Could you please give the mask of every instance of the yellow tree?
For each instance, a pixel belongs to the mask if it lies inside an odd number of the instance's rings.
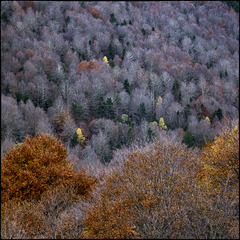
[[[156,104],[157,106],[161,104],[162,102],[162,98],[163,97],[159,96]]]
[[[202,151],[201,163],[203,167],[200,172],[199,176],[202,182],[206,183],[208,188],[212,190],[212,193],[218,193],[222,189],[231,186],[237,188],[239,181],[239,129],[237,123],[233,129],[234,130],[229,130],[224,132],[221,136],[215,138],[215,141],[206,145]]]
[[[167,128],[167,126],[166,126],[163,118],[160,118],[159,122],[159,126],[163,129],[166,130]]]
[[[76,131],[78,138],[79,143],[84,144],[86,139],[83,134],[81,129],[79,127]]]
[[[209,122],[210,122],[210,120],[208,116],[204,119]]]
[[[106,64],[109,65],[109,62],[106,56],[104,56],[103,59],[104,63],[108,63]]]
[[[202,198],[200,202],[201,208],[197,209],[205,212],[213,232],[215,232],[214,238],[239,238],[239,213],[235,210],[239,208],[239,128],[237,123],[234,128],[229,128],[223,132],[220,136],[216,137],[213,143],[208,143],[203,149],[199,164],[200,166],[198,176],[198,180],[201,191]],[[221,234],[225,232],[225,236]]]

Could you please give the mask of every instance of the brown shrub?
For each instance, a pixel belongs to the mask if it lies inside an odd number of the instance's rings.
[[[80,237],[80,234],[83,230],[83,226],[82,221],[85,216],[85,209],[88,204],[88,201],[77,198],[76,197],[74,188],[62,184],[43,192],[39,201],[24,201],[20,203],[13,200],[8,201],[3,204],[4,213],[1,222],[1,237],[4,239],[50,239],[54,238],[69,239],[75,239]]]
[[[81,236],[84,238],[91,238],[95,239],[110,238],[141,238],[145,239],[154,238],[158,239],[171,238],[184,238],[199,239],[204,238],[208,239],[217,238],[238,238],[239,231],[238,226],[239,222],[238,205],[238,182],[237,178],[234,174],[237,164],[235,164],[233,170],[231,164],[226,170],[228,174],[223,171],[224,178],[222,180],[216,193],[212,187],[212,181],[219,181],[218,174],[224,164],[229,164],[229,156],[233,156],[237,163],[240,159],[237,156],[237,140],[231,137],[229,141],[225,140],[227,146],[221,150],[219,145],[218,151],[221,156],[221,151],[227,151],[226,155],[226,160],[221,163],[214,165],[216,171],[212,172],[202,161],[194,152],[180,145],[169,144],[162,146],[158,143],[155,147],[145,151],[132,153],[122,167],[108,176],[102,187],[100,196],[96,198],[91,208],[87,209],[87,216],[84,222],[86,229]],[[199,173],[203,174],[203,171],[207,173],[208,184],[199,179]],[[229,180],[228,186],[227,176],[234,177],[234,184]],[[207,147],[206,151],[207,155],[211,148]],[[213,161],[218,161],[217,153]],[[211,157],[206,161],[211,161],[213,155],[208,155]]]
[[[80,62],[77,69],[77,72],[82,71],[86,71],[88,72],[92,70],[98,70],[100,69],[100,65],[99,64],[96,60],[92,59],[94,60],[90,60],[88,63],[86,60]]]
[[[101,13],[98,9],[93,7],[93,9],[92,7],[90,13],[93,17],[97,18],[101,18]]]
[[[33,139],[27,137],[25,142],[20,146],[16,148],[13,148],[4,156],[1,168],[1,202],[3,203],[12,199],[26,200],[33,199],[39,199],[42,193],[54,185],[64,184],[74,188],[77,195],[86,196],[91,189],[95,181],[88,176],[82,171],[78,173],[74,172],[73,167],[70,163],[66,161],[67,155],[67,151],[60,141],[46,134],[37,134]]]
[[[27,9],[28,8],[32,8],[34,11],[35,5],[35,1],[22,1],[22,5],[23,3],[22,8],[26,13]]]
[[[81,220],[84,214],[81,205],[73,207],[77,203],[81,204],[89,197],[94,185],[98,180],[86,174],[84,170],[77,172],[73,171],[73,167],[66,159],[68,154],[66,148],[55,138],[46,134],[38,134],[33,138],[27,137],[25,142],[16,148],[13,148],[4,156],[1,168],[1,232],[2,238],[56,238],[57,236],[63,238],[74,237],[78,237],[78,232],[82,232],[81,225]],[[62,213],[66,211],[74,212],[72,208],[78,209],[82,216],[77,216],[73,214],[68,217]]]

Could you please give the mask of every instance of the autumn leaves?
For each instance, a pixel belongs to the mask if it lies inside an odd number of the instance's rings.
[[[84,232],[84,237],[96,239],[103,238],[138,238],[142,239],[155,238],[159,239],[170,238],[191,238],[195,239],[208,238],[238,238],[238,214],[235,210],[238,204],[239,184],[238,176],[239,162],[239,151],[238,126],[233,131],[227,132],[205,147],[200,158],[198,153],[179,144],[175,145],[169,142],[148,146],[148,149],[132,153],[121,168],[109,175],[103,185],[100,198],[95,199],[92,208],[88,209],[87,216],[84,222],[87,227]]]
[[[113,238],[143,239],[154,238],[160,239],[167,238],[192,238],[196,239],[209,238],[237,238],[239,229],[238,211],[239,181],[239,129],[237,123],[234,127],[227,129],[211,143],[207,144],[202,150],[192,149],[168,139],[153,143],[134,151],[125,158],[120,165],[111,165],[111,169],[101,176],[101,180],[87,175],[83,170],[79,173],[75,172],[67,160],[67,151],[59,141],[52,137],[45,134],[26,139],[24,143],[12,149],[5,155],[1,168],[1,181],[2,221],[4,233],[7,233],[7,224],[13,227],[13,217],[21,227],[15,227],[15,231],[25,231],[26,236],[34,238],[48,238],[54,235],[59,237],[92,239]],[[84,142],[85,138],[79,127],[76,132],[79,142]],[[71,213],[81,207],[80,216],[74,217]],[[122,117],[127,121],[127,115]]]

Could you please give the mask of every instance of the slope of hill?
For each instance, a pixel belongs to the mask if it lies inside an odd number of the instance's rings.
[[[22,167],[22,162],[33,161],[31,167],[40,164],[37,159],[48,158],[49,151],[42,145],[32,144],[45,155],[38,156],[38,151],[30,147],[18,154],[12,160],[17,167],[13,170],[19,172],[18,187],[11,181],[16,178],[6,176],[2,188],[7,213],[2,221],[5,238],[61,238],[75,238],[80,237],[93,238],[110,236],[152,238],[156,237],[189,238],[236,238],[239,215],[234,212],[238,198],[236,189],[230,183],[235,176],[228,166],[236,166],[238,137],[223,138],[221,143],[217,141],[216,156],[228,156],[228,151],[233,160],[229,163],[224,160],[227,166],[221,179],[214,176],[222,171],[222,166],[208,158],[202,159],[206,155],[214,157],[215,149],[213,141],[224,136],[223,132],[227,128],[229,133],[235,132],[239,117],[239,4],[235,1],[55,1],[1,1],[1,156],[5,163],[1,166],[10,166],[6,162],[13,149],[42,134],[46,134],[60,143],[67,155],[64,160],[73,164],[73,169],[69,170],[74,177],[81,168],[98,181],[99,186],[87,200],[76,200],[74,190],[68,189],[68,185],[43,188],[38,193],[39,199],[30,198],[28,185],[21,186],[21,177],[35,186],[32,181],[37,176],[36,172],[27,173]],[[137,204],[127,202],[132,218],[128,219],[125,212],[119,215],[119,226],[116,217],[114,226],[100,217],[98,223],[90,217],[104,209],[107,210],[112,220],[111,209],[104,208],[104,204],[108,203],[117,211],[122,208],[123,195],[116,197],[107,192],[105,183],[111,185],[113,171],[119,174],[132,181],[131,177],[125,172],[125,160],[135,151],[139,163],[149,165],[153,160],[169,167],[166,162],[174,154],[174,150],[162,150],[161,146],[167,143],[171,143],[167,149],[180,149],[187,156],[189,152],[189,166],[193,166],[192,175],[199,171],[209,174],[204,187],[195,176],[186,176],[186,180],[177,177],[184,173],[184,167],[173,168],[171,174],[176,174],[173,189],[178,188],[180,181],[190,180],[185,198],[190,198],[190,194],[195,194],[197,202],[188,201],[200,211],[211,211],[218,198],[215,194],[219,194],[222,202],[217,205],[224,213],[215,209],[213,214],[203,212],[192,223],[188,213],[195,210],[182,207],[180,201],[170,209],[169,221],[173,223],[173,229],[165,225],[156,230],[152,221],[160,222],[160,216],[149,216],[142,204],[145,220],[141,216],[142,212],[135,213],[133,209],[138,208]],[[142,170],[132,156],[133,161],[131,166],[140,176],[136,184],[142,179]],[[209,189],[215,182],[221,181],[225,188],[216,188],[220,191],[212,193]],[[21,207],[17,212],[18,204],[14,199],[26,190]],[[147,196],[143,205],[150,206],[163,201],[153,198],[154,203]],[[146,151],[141,155],[144,149],[154,149],[159,152],[155,157]],[[130,198],[128,194],[135,194],[134,188],[122,194]],[[45,181],[49,173],[42,165]],[[185,224],[186,232],[175,233],[184,226],[180,224]],[[44,213],[48,207],[52,208],[51,216]],[[206,199],[211,196],[211,206],[206,206]],[[23,222],[25,211],[29,213],[27,222]],[[224,141],[228,143],[226,152],[221,152],[224,147]],[[42,224],[34,226],[27,224],[36,221]],[[61,201],[61,193],[70,195]],[[110,227],[102,232],[101,224]],[[103,196],[98,206],[96,202],[99,196]],[[195,193],[191,192],[195,183],[197,187]],[[151,194],[140,189],[139,194]],[[158,158],[160,153],[164,154],[165,159]],[[160,171],[157,166],[153,166],[153,171]],[[182,158],[176,154],[176,163]],[[147,218],[149,226],[142,225]],[[224,203],[229,207],[229,211],[223,207]],[[88,210],[89,206],[94,206],[94,210]],[[183,222],[179,224],[179,218],[184,218]],[[58,156],[59,152],[55,151],[54,158]],[[172,195],[176,200],[180,195]],[[225,217],[229,222],[221,221]],[[151,176],[146,181],[150,184]],[[18,225],[13,225],[16,218]],[[5,168],[8,175],[11,171]],[[177,205],[182,211],[176,210]],[[31,212],[34,205],[36,210]],[[119,231],[122,226],[123,232]]]

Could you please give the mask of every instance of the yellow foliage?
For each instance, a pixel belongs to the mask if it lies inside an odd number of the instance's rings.
[[[166,130],[167,128],[167,126],[166,126],[163,118],[160,118],[159,122],[159,126],[163,129]]]
[[[210,120],[208,116],[204,119],[209,122],[210,122]]]
[[[162,102],[162,98],[163,97],[159,96],[156,104],[157,106],[161,104]]]
[[[208,181],[204,181],[208,186],[212,186],[212,191],[217,194],[227,184],[235,188],[238,186],[239,170],[239,131],[238,126],[235,126],[233,130],[226,132],[220,136],[215,138],[215,141],[211,144],[207,144],[203,150],[202,149],[202,154],[201,163],[203,167],[199,175],[200,178],[203,177]]]
[[[106,56],[104,56],[103,59],[103,61],[109,65],[109,63],[107,62],[109,62]]]
[[[83,134],[81,129],[79,127],[76,131],[76,132],[78,136],[78,141],[82,144],[86,143],[85,142],[85,138],[86,139]]]

